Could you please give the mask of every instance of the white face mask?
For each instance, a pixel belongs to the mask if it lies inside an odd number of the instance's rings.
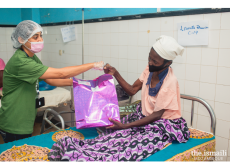
[[[27,49],[34,53],[38,53],[41,52],[44,46],[44,42],[31,42],[27,41],[30,43],[31,43],[31,49],[30,49],[24,45]]]

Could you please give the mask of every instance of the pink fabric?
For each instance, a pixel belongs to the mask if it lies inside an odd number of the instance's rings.
[[[0,70],[4,70],[5,66],[5,65],[4,61],[0,58]]]
[[[168,119],[173,119],[180,118],[181,116],[180,92],[179,87],[179,85],[176,76],[175,76],[171,67],[169,67],[168,73],[164,80],[162,85],[157,95],[155,96],[150,96],[149,93],[149,85],[146,85],[149,74],[149,69],[148,65],[142,73],[139,79],[143,84],[142,89],[141,99],[142,103],[142,114],[148,116],[154,112],[164,109],[165,109],[165,111],[161,118]]]
[[[5,65],[4,61],[0,58],[0,70],[4,70],[5,66]],[[2,92],[2,86],[0,89]]]
[[[38,53],[41,52],[44,46],[44,42],[30,42],[31,44],[31,49],[29,49],[30,51],[34,53]]]

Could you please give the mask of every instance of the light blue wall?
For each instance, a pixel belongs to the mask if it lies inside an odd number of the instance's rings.
[[[41,24],[54,23],[70,21],[75,21],[82,20],[82,9],[80,8],[40,8],[40,10]],[[139,14],[150,13],[154,13],[158,10],[155,8],[144,8],[146,9],[134,8],[84,8],[84,19],[86,20],[100,18],[104,18],[120,16],[134,15]]]
[[[33,16],[32,17],[33,21],[34,21],[40,24],[40,9],[38,8],[33,8],[32,10],[32,14]]]
[[[85,20],[94,19],[104,18],[113,17],[124,16],[135,15],[151,13],[155,13],[157,12],[157,8],[84,8],[84,18]],[[82,20],[82,13],[81,8],[40,8],[40,15],[41,19],[40,20],[41,24],[54,23],[62,22],[75,21]],[[182,10],[195,9],[193,8],[163,8],[162,7],[161,12],[175,11]]]
[[[21,9],[19,8],[0,8],[0,14],[1,16],[0,20],[0,24],[5,25],[15,25],[19,23],[20,21],[21,23]]]
[[[21,8],[21,21],[26,20],[32,20],[32,8]]]
[[[0,21],[0,25],[16,25],[22,21],[25,20],[32,20],[40,24],[40,12],[39,8],[0,8],[0,14],[1,16]]]
[[[161,10],[160,8],[161,12],[165,12],[174,11],[179,11],[191,9],[199,9],[197,8],[161,8]]]
[[[76,21],[82,20],[82,9],[80,8],[0,8],[1,19],[0,20],[0,24],[5,25],[16,25],[20,22],[24,20],[32,20],[40,24],[57,23],[61,22]],[[135,15],[151,13],[155,13],[157,12],[157,8],[85,8],[84,11],[84,20],[95,19],[113,17],[124,16]],[[191,9],[195,9],[193,8],[161,8],[161,12],[175,11]]]
[[[40,24],[40,12],[39,8],[21,8],[21,21],[28,20],[32,20]]]

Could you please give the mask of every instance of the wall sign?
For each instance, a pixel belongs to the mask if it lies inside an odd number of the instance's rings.
[[[209,30],[208,21],[206,20],[202,21],[200,21],[186,22],[179,23],[177,24],[178,30],[178,43],[183,46],[189,46],[204,45],[208,45],[208,43],[209,37],[208,39],[209,33],[208,35]]]
[[[75,31],[75,26],[67,26],[69,27],[61,28],[61,30],[63,41],[63,42],[67,42],[71,41],[76,40]]]

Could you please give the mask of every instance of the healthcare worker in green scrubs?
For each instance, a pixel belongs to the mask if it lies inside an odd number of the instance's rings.
[[[47,83],[53,86],[72,86],[72,79],[69,78],[80,74],[84,72],[93,68],[96,69],[103,69],[104,63],[103,61],[99,62],[85,64],[77,66],[64,67],[59,69],[45,66],[42,63],[36,55],[36,53],[40,52],[43,48],[44,44],[42,36],[43,31],[40,25],[35,22],[28,20],[19,23],[16,27],[14,31],[11,36],[13,47],[17,49],[14,54],[7,63],[4,70],[3,77],[3,96],[1,102],[2,106],[0,108],[0,133],[3,138],[5,143],[29,137],[33,136],[32,135],[34,123],[37,111],[36,108],[36,102],[38,86],[39,81],[43,80]]]

